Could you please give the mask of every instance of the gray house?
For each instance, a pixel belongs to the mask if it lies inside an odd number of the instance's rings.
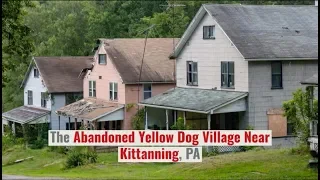
[[[257,130],[272,130],[273,136],[273,144],[292,145],[291,140],[292,129],[286,118],[282,116],[282,102],[292,98],[292,92],[302,86],[300,82],[318,72],[318,8],[314,6],[278,6],[256,5],[227,5],[203,4],[189,25],[170,57],[176,60],[176,73],[177,87],[166,92],[143,101],[140,104],[146,107],[146,129],[169,129],[179,116],[184,119],[185,124],[189,124],[195,129],[205,130],[209,129],[218,130],[244,129],[250,126]]]
[[[82,78],[78,76],[83,69],[91,68],[92,57],[88,57],[34,57],[28,68],[27,72],[21,86],[24,90],[24,105],[20,107],[11,110],[2,114],[2,122],[14,127],[16,123],[23,124],[50,123],[50,129],[68,129],[68,126],[75,126],[65,118],[58,120],[58,116],[53,112],[58,109],[77,100],[82,98],[83,84]]]

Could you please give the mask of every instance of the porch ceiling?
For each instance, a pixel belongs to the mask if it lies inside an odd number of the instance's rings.
[[[2,117],[7,120],[18,123],[22,124],[29,123],[31,122],[47,115],[50,114],[50,110],[49,110],[42,108],[30,106],[23,106],[16,108],[4,113],[2,113]]]
[[[85,98],[83,99],[68,105],[61,108],[56,111],[57,114],[63,116],[67,116],[81,119],[86,120],[95,120],[100,118],[106,116],[111,113],[124,108],[124,105],[100,99],[92,98]]]
[[[156,96],[152,97],[140,102],[140,105],[156,107],[161,108],[173,109],[191,111],[202,113],[209,113],[209,112],[223,107],[247,96],[249,94],[246,92],[229,91],[219,90],[206,89],[192,88],[186,88],[176,87]]]

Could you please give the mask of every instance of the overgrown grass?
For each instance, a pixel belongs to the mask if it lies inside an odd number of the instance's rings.
[[[34,159],[16,164],[3,166],[2,174],[12,174],[17,175],[55,177],[78,178],[88,178],[92,179],[96,178],[125,179],[153,179],[157,178],[168,179],[220,179],[224,178],[233,179],[317,179],[317,171],[307,168],[308,161],[311,157],[307,154],[292,154],[290,150],[264,150],[225,154],[204,158],[202,163],[117,163],[117,153],[104,153],[98,154],[98,162],[94,164],[90,164],[66,170],[63,170],[63,165],[66,159],[67,155],[55,152],[51,152],[46,149],[38,150],[20,150],[18,148],[2,155],[4,163],[34,155]]]

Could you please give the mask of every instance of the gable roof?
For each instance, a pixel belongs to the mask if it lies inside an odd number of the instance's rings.
[[[35,64],[38,69],[43,81],[47,88],[49,93],[53,93],[76,92],[83,92],[83,78],[78,78],[79,74],[82,70],[86,68],[90,68],[92,63],[93,57],[87,56],[77,56],[75,57],[34,57],[33,60]],[[29,74],[33,66],[30,65],[27,72],[24,80],[21,86],[24,86],[29,76]]]
[[[189,26],[178,45],[176,46],[176,50],[172,57],[177,57],[194,30],[201,20],[203,16],[207,13],[216,21],[239,51],[246,60],[261,60],[284,59],[318,59],[318,7],[311,6],[263,5],[240,5],[204,4],[200,9]]]
[[[317,73],[312,76],[302,81],[301,84],[308,85],[313,85],[318,86],[318,73]]]
[[[105,50],[115,66],[125,84],[134,84],[139,82],[139,77],[145,42],[145,38],[132,38],[128,39],[100,39],[100,41],[104,46]],[[175,82],[174,78],[175,62],[169,59],[168,56],[173,50],[174,45],[173,40],[176,44],[180,39],[166,38],[148,38],[147,40],[140,82],[167,83],[173,83]]]

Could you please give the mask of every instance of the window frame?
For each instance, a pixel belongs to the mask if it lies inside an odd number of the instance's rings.
[[[109,100],[112,101],[118,101],[118,83],[116,82],[109,82]],[[115,96],[115,92],[116,94],[116,99]],[[111,86],[112,84],[112,88],[111,90]],[[117,86],[115,89],[115,85]]]
[[[34,78],[39,78],[39,70],[36,68],[33,69],[33,74]]]
[[[152,87],[152,83],[146,83],[148,84],[143,84],[143,98],[144,100],[149,98],[152,97]],[[145,89],[146,85],[150,85],[150,88],[151,90],[147,90]],[[146,98],[145,93],[150,93],[150,97]]]
[[[282,65],[282,61],[272,61],[271,64],[271,89],[283,89],[283,74]],[[278,86],[274,86],[273,80],[274,76],[280,76],[280,85]],[[280,73],[277,74],[275,73],[274,72],[273,68],[272,68],[274,64],[276,64],[279,63],[280,65]]]
[[[190,61],[186,61],[186,69],[187,67],[186,71],[187,75],[186,80],[186,85],[191,86],[198,86],[199,82],[198,81],[199,74],[198,76],[198,62]],[[189,66],[191,63],[191,71],[189,71]],[[196,75],[196,80],[194,80],[194,75]],[[189,79],[189,75],[191,75],[191,79]],[[194,71],[195,67],[196,64],[196,71]]]
[[[47,100],[45,96],[45,92],[41,92],[41,107],[46,108],[47,106]]]
[[[233,61],[221,61],[221,88],[226,89],[235,89],[235,62]],[[227,85],[223,85],[224,80],[223,76],[226,76],[227,81]],[[225,64],[227,72],[225,74],[223,71],[223,64]],[[233,76],[233,81],[232,87],[231,85],[230,87],[230,81],[231,83],[230,79],[232,79],[228,77]],[[230,64],[233,64],[233,71],[231,74],[230,69]]]
[[[89,97],[96,97],[96,81],[92,80],[89,80]]]
[[[203,26],[203,39],[215,39],[216,38],[215,33],[215,29],[216,31],[215,26],[216,25],[206,25],[208,26]],[[205,35],[205,29],[208,28],[209,36]],[[212,33],[211,37],[210,34],[210,33]]]
[[[33,91],[29,90],[27,91],[27,103],[28,105],[33,105]],[[31,93],[29,94],[29,93]],[[31,95],[30,95],[31,94]]]
[[[106,54],[98,54],[98,64],[101,65],[106,65],[107,63],[107,58]],[[104,63],[100,63],[102,62],[99,60],[101,60],[100,57],[103,56],[104,56]]]

